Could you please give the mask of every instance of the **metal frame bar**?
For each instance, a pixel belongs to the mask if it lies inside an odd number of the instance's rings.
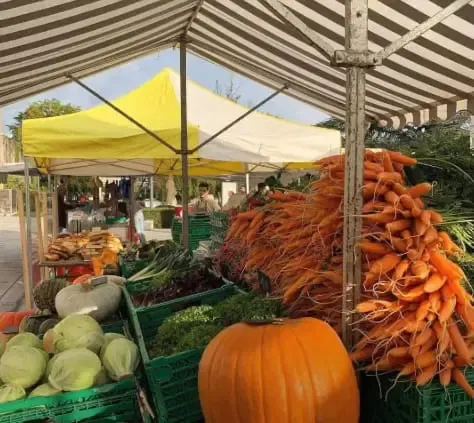
[[[455,0],[448,6],[442,9],[437,13],[422,23],[418,25],[407,33],[391,43],[382,50],[376,53],[377,57],[382,60],[387,58],[398,50],[399,50],[409,43],[422,35],[427,31],[471,2],[471,0]]]
[[[321,36],[311,29],[292,12],[278,0],[260,0],[264,5],[280,19],[298,31],[309,45],[313,46],[325,56],[331,59],[334,55],[335,49],[325,40]]]
[[[199,13],[204,4],[204,0],[199,0],[187,24],[183,32],[182,37],[184,40],[187,36],[187,34],[191,28]]]
[[[183,210],[182,235],[182,244],[185,249],[189,249],[189,180],[188,157],[189,153],[188,148],[188,132],[187,109],[187,53],[186,42],[183,38],[180,43],[180,97],[181,119],[181,152],[182,168],[181,170],[183,182],[182,202]]]
[[[118,113],[134,124],[160,143],[169,148],[172,152],[178,153],[177,149],[147,128],[139,122],[133,118],[109,101],[99,94],[94,90],[78,79],[72,75],[69,74],[65,76],[83,88],[91,94],[106,104]]]
[[[362,231],[362,211],[363,201],[362,197],[364,170],[365,103],[366,68],[361,66],[351,66],[346,68],[346,119],[345,170],[343,253],[343,271],[342,338],[347,348],[351,350],[356,341],[355,332],[353,326],[355,319],[353,311],[360,298],[361,272],[361,254],[357,244]],[[368,46],[368,0],[346,0],[345,29],[346,33],[345,49],[350,52],[363,53],[367,52]]]
[[[33,298],[33,293],[34,277],[33,268],[32,245],[31,211],[31,199],[30,186],[29,163],[27,157],[24,157],[24,165],[25,199],[25,209],[26,231],[26,258],[27,262],[26,267],[28,270],[29,275],[23,275],[25,290],[27,290],[25,297],[26,299]]]
[[[288,88],[287,83],[285,85],[264,99],[230,123],[214,134],[209,138],[205,141],[190,151],[190,155],[194,153],[215,139],[223,133],[232,127],[266,103]]]

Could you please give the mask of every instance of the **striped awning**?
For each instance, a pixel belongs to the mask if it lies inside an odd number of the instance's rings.
[[[0,2],[0,107],[69,82],[65,74],[84,77],[176,45],[181,36],[186,34],[189,40],[188,51],[271,87],[278,88],[286,83],[290,86],[286,93],[336,117],[345,117],[345,70],[329,65],[328,59],[307,42],[293,27],[281,20],[259,0],[9,0]],[[385,60],[382,65],[367,71],[367,119],[392,122],[395,126],[409,122],[418,123],[439,118],[446,119],[462,109],[474,113],[474,0]],[[455,1],[453,0],[371,0],[369,4],[369,49],[375,53]],[[307,27],[337,49],[344,49],[345,0],[281,0]]]

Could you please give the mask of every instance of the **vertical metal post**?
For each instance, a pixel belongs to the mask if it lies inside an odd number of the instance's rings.
[[[187,110],[187,74],[186,51],[186,44],[185,40],[181,40],[180,45],[180,94],[181,116],[181,149],[182,171],[183,186],[182,201],[183,211],[182,234],[182,244],[185,249],[189,249],[189,183],[188,160],[188,133]]]
[[[154,198],[154,178],[152,175],[149,179],[149,184],[150,184],[149,188],[150,192],[150,208],[153,208]]]
[[[28,285],[29,295],[26,297],[32,298],[32,291],[34,283],[33,267],[32,248],[32,239],[31,216],[30,186],[29,164],[26,156],[24,159],[24,168],[25,190],[26,228],[26,256],[29,275],[29,287]]]
[[[353,310],[360,298],[361,270],[360,250],[358,248],[358,242],[361,235],[362,221],[364,152],[365,122],[365,94],[366,72],[365,67],[353,66],[348,66],[346,70],[346,121],[345,170],[344,221],[343,249],[344,253],[343,312],[342,337],[347,349],[352,349],[355,341],[354,320]],[[368,48],[368,0],[346,0],[345,33],[345,47],[347,52],[365,52]]]
[[[51,191],[51,175],[48,174],[47,177],[47,192],[50,193]]]
[[[250,192],[250,174],[248,173],[245,174],[246,188],[246,193],[249,194]]]

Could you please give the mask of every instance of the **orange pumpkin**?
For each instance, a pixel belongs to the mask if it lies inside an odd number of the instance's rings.
[[[89,282],[92,277],[93,276],[88,274],[86,275],[82,275],[75,279],[72,283],[74,285],[78,284],[85,285],[89,284]]]
[[[239,323],[220,332],[211,342],[204,352],[199,369],[199,394],[206,423],[307,423],[311,422],[332,423],[359,423],[359,394],[356,377],[349,355],[335,331],[325,322],[310,318],[303,318],[261,325]]]
[[[35,311],[29,310],[30,311],[10,312],[4,312],[0,313],[0,332],[3,332],[5,329],[13,327],[15,328],[19,328],[21,323],[24,318],[35,314]]]

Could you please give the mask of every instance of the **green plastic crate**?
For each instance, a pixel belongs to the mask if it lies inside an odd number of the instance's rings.
[[[32,422],[37,423],[49,420],[55,423],[104,422],[136,423],[142,421],[139,409],[136,390],[133,380],[125,380],[121,382],[81,391],[65,393],[50,397],[33,398],[2,404],[0,408],[0,423],[23,423]]]
[[[157,423],[191,423],[203,421],[198,391],[198,369],[203,350],[193,350],[170,356],[151,359],[148,353],[148,347],[154,339],[158,328],[165,319],[174,313],[187,307],[206,304],[214,305],[237,293],[235,285],[227,285],[219,289],[178,300],[164,307],[152,307],[135,310],[128,292],[124,289],[124,294],[129,312],[133,332],[137,338],[148,384],[157,413]]]
[[[362,380],[362,407],[363,413],[361,421],[369,423],[461,423],[474,422],[474,402],[464,392],[461,388],[453,384],[446,389],[437,382],[433,382],[425,387],[419,388],[411,382],[400,380],[394,385],[395,375],[380,375],[376,377],[372,375],[363,375]],[[466,376],[472,385],[474,382],[474,371],[470,369],[466,371]]]

